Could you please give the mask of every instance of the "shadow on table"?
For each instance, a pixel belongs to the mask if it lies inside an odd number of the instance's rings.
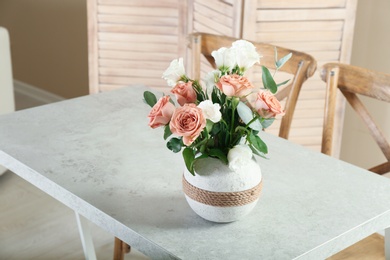
[[[128,223],[130,227],[135,226],[148,226],[165,229],[180,229],[195,228],[200,229],[204,228],[207,229],[216,225],[227,225],[225,224],[214,223],[204,219],[199,216],[191,209],[186,200],[184,194],[179,194],[179,193],[172,196],[165,195],[157,196],[145,196],[137,199],[137,204],[133,206],[135,210],[130,210],[128,218],[125,220],[125,224]]]

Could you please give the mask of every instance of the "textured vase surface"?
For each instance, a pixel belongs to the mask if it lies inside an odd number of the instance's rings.
[[[262,186],[262,177],[260,167],[256,161],[252,160],[235,171],[232,171],[229,167],[219,160],[214,158],[205,158],[197,161],[195,165],[195,177],[185,168],[183,178],[183,188],[187,202],[194,211],[200,216],[210,221],[222,223],[237,221],[250,213],[257,204]]]

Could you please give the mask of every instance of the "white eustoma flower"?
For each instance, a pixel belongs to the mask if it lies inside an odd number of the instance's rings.
[[[206,119],[208,119],[213,122],[216,123],[220,121],[221,119],[220,105],[217,103],[212,103],[212,101],[210,100],[206,100],[199,103],[198,107],[201,108],[204,115]]]
[[[259,63],[260,61],[260,56],[258,52],[256,51],[256,47],[251,43],[245,40],[237,40],[239,41],[235,41],[232,45],[232,50],[234,51],[236,59],[237,65],[238,65],[240,69],[246,70],[253,66],[255,63]]]
[[[229,164],[229,168],[234,171],[236,171],[242,168],[243,167],[245,167],[252,158],[253,154],[251,149],[250,149],[248,145],[243,144],[239,144],[230,149],[227,156],[227,157]]]
[[[221,69],[225,69],[230,70],[235,66],[236,62],[234,52],[230,51],[232,50],[224,47],[223,47],[215,51],[214,50],[211,54],[215,61],[217,68]]]
[[[180,80],[182,76],[185,76],[185,70],[183,62],[183,58],[179,58],[172,61],[167,69],[163,74],[162,78],[166,80],[167,80],[167,84],[172,87],[176,85],[179,80]]]
[[[216,83],[219,79],[221,75],[221,72],[218,70],[214,70],[209,72],[208,72],[205,77],[204,82],[206,86],[207,92],[207,93],[211,93]]]

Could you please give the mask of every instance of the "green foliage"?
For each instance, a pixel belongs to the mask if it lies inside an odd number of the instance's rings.
[[[157,103],[157,99],[155,95],[151,92],[149,91],[145,91],[144,94],[144,99],[147,104],[151,107],[152,107]]]
[[[259,120],[263,128],[264,129],[268,128],[271,124],[272,126],[273,121],[274,123],[275,118],[269,118],[267,119],[263,119]]]
[[[221,128],[221,124],[219,123],[214,123],[212,128],[210,132],[209,130],[210,135],[214,136],[218,134],[220,132]]]
[[[277,69],[277,70],[281,68],[292,56],[292,53],[290,53],[278,60],[277,59],[277,52],[275,47],[275,65]]]
[[[268,150],[267,146],[264,142],[259,136],[252,133],[248,136],[247,140],[249,141],[249,142],[255,149],[264,154],[268,153]]]
[[[191,174],[194,175],[195,175],[194,170],[195,154],[194,150],[188,147],[184,149],[182,154],[186,167]]]
[[[213,157],[217,157],[218,158],[223,162],[226,164],[228,163],[227,157],[225,153],[222,150],[218,149],[210,149],[208,154]]]
[[[169,126],[170,125],[166,125],[164,128],[164,135],[163,137],[165,141],[168,137],[172,135],[172,133]]]
[[[287,80],[277,84],[277,87],[281,86],[289,82],[291,80],[289,79]]]
[[[275,94],[277,91],[277,86],[268,68],[264,66],[262,66],[262,77],[263,85],[265,89],[269,89],[271,92],[271,93]]]
[[[277,71],[292,57],[292,53],[290,53],[286,55],[280,59],[278,61],[278,56],[277,49],[275,46],[275,61],[276,71]],[[283,85],[287,83],[290,80],[287,80],[283,82],[276,85],[278,87]]]
[[[263,127],[254,115],[253,111],[244,103],[240,101],[237,107],[237,111],[242,121],[246,124],[252,129],[259,131],[261,131]],[[255,117],[255,121],[254,119]]]
[[[214,88],[211,95],[212,101],[214,103],[219,103],[219,105],[221,101],[220,100],[218,93],[215,88]]]
[[[167,143],[167,147],[168,149],[173,151],[175,153],[181,152],[180,151],[183,145],[182,142],[181,138],[179,138],[173,137],[175,138],[171,138]]]
[[[212,129],[214,124],[211,120],[207,119],[206,122],[206,129],[207,133],[211,132]]]
[[[255,154],[263,158],[267,159],[267,158],[264,154],[259,152],[258,150],[253,147],[253,145],[249,144],[250,149],[252,150],[253,154]]]

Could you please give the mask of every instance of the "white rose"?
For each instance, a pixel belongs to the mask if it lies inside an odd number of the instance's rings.
[[[232,49],[234,50],[236,57],[237,64],[241,69],[246,70],[253,66],[255,63],[259,63],[260,61],[260,56],[258,52],[257,54],[256,48],[253,44],[245,40],[237,40],[239,41],[235,41],[232,45]]]
[[[208,100],[206,100],[199,103],[198,107],[201,108],[204,115],[206,119],[208,119],[213,122],[216,123],[220,121],[221,119],[220,105],[217,103],[213,104],[212,101]]]
[[[205,85],[206,85],[207,93],[211,93],[215,85],[215,83],[219,81],[220,75],[221,74],[219,70],[214,70],[206,74],[204,81]]]
[[[243,144],[239,144],[230,149],[227,156],[229,164],[229,168],[234,171],[236,171],[247,165],[250,160],[251,160],[253,155],[252,151],[249,147],[248,145]]]
[[[172,87],[176,85],[177,83],[181,78],[181,77],[185,75],[185,70],[183,62],[183,58],[179,58],[172,61],[167,69],[163,74],[162,78],[166,80],[167,80],[167,84]]]
[[[230,70],[235,66],[236,62],[234,54],[230,49],[223,47],[215,51],[214,50],[211,54],[215,61],[217,68],[222,69],[220,68],[224,68]]]

